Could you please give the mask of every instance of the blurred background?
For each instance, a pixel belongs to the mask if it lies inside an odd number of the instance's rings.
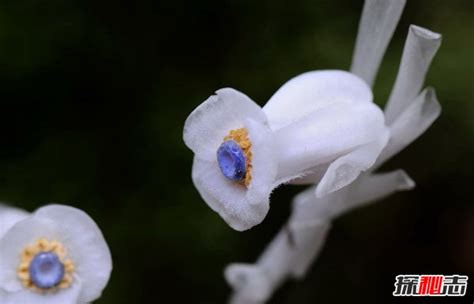
[[[253,262],[289,216],[291,197],[305,187],[282,186],[273,194],[270,213],[262,224],[244,233],[233,231],[202,200],[191,182],[192,153],[182,143],[182,126],[188,114],[217,89],[228,86],[242,90],[262,106],[283,82],[304,71],[323,69],[345,69],[349,67],[363,1],[334,0],[264,1],[125,1],[5,0],[0,3],[0,102],[1,108],[0,199],[31,211],[48,202],[71,204],[88,212],[101,227],[113,253],[114,269],[110,283],[98,303],[225,303],[230,291],[223,278],[223,268],[230,262]],[[409,1],[382,65],[374,92],[378,104],[384,105],[395,78],[409,24],[413,23],[443,34],[443,42],[425,83],[435,87],[443,109],[441,117],[427,133],[381,169],[404,168],[417,182],[416,190],[397,194],[379,203],[351,212],[336,220],[321,254],[304,282],[286,282],[269,303],[407,303],[411,301],[391,297],[395,276],[404,273],[471,274],[470,297],[463,300],[472,303],[474,279],[474,96],[474,4],[472,0],[421,0]],[[444,299],[427,299],[426,303],[449,303]]]

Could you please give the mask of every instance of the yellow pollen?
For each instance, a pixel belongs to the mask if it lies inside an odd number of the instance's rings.
[[[240,129],[231,130],[228,135],[224,137],[224,141],[232,139],[241,147],[244,153],[246,161],[246,173],[243,182],[247,188],[251,181],[252,176],[251,175],[252,163],[251,165],[252,156],[251,147],[252,145],[248,135],[248,132],[246,128],[238,128]]]
[[[21,253],[20,258],[20,263],[17,269],[17,276],[24,287],[39,293],[56,292],[61,289],[69,288],[73,282],[73,275],[75,268],[74,264],[71,260],[66,258],[67,252],[64,246],[59,242],[55,240],[51,241],[42,237],[33,244],[25,247]],[[35,286],[30,277],[29,268],[32,261],[37,254],[42,252],[51,252],[57,255],[59,259],[64,266],[64,276],[57,286],[46,289],[39,288]]]

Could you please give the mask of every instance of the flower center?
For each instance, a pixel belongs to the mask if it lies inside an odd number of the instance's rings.
[[[241,182],[248,186],[251,180],[251,160],[252,156],[251,149],[251,143],[248,137],[248,131],[244,128],[233,130],[231,130],[228,135],[224,138],[224,142],[220,146],[217,151],[217,158],[220,169],[223,175],[230,180],[237,182]]]
[[[51,288],[59,284],[63,278],[65,273],[64,265],[62,264],[57,255],[51,252],[41,252],[35,256],[31,262],[29,269],[29,272],[31,280],[38,288],[47,289]]]
[[[62,288],[68,288],[73,283],[74,264],[70,259],[66,259],[66,251],[63,245],[57,241],[50,241],[46,239],[40,239],[32,245],[25,247],[21,254],[21,262],[17,272],[18,277],[22,283],[24,287],[40,292],[56,291]]]
[[[224,176],[231,180],[236,181],[241,181],[244,179],[246,171],[246,162],[244,153],[241,147],[233,140],[227,140],[220,146],[217,152],[217,156],[220,169]]]

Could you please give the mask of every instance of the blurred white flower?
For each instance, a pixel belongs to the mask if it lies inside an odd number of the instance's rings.
[[[348,72],[331,70],[308,72],[293,78],[281,87],[262,108],[245,95],[233,89],[221,89],[193,111],[187,119],[184,128],[184,142],[195,154],[192,172],[193,181],[203,199],[215,211],[235,230],[246,230],[260,223],[268,212],[270,194],[274,188],[283,183],[309,176],[318,180],[317,195],[322,196],[344,187],[355,179],[361,172],[371,167],[387,142],[389,134],[382,111],[373,103],[371,90],[363,80]]]
[[[349,186],[323,197],[314,196],[314,192],[318,185],[313,186],[295,197],[292,214],[288,222],[280,231],[255,264],[231,264],[226,268],[225,277],[234,290],[231,303],[263,303],[270,298],[274,290],[288,278],[302,278],[322,248],[333,218],[354,208],[376,201],[397,191],[412,189],[416,185],[403,170],[378,174],[373,172],[388,159],[403,149],[423,133],[439,116],[441,109],[433,89],[429,88],[420,92],[429,66],[441,43],[441,35],[417,26],[411,25],[409,31],[396,81],[384,111],[387,124],[390,130],[390,138],[374,165],[366,172],[362,174]],[[360,24],[351,71],[363,78],[368,84],[372,85],[381,60],[405,5],[405,0],[366,0]],[[293,182],[318,182],[318,177],[310,175]],[[258,289],[253,286],[263,286]]]
[[[59,205],[47,205],[30,214],[17,209],[0,206],[1,233],[0,244],[0,303],[5,304],[33,303],[38,304],[68,304],[89,303],[99,298],[109,279],[112,268],[111,254],[100,230],[92,219],[81,210],[71,207]]]

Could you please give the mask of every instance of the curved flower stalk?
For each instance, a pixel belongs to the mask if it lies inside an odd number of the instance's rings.
[[[72,207],[59,205],[50,205],[37,209],[32,215],[17,209],[0,206],[0,219],[9,225],[2,225],[3,234],[0,240],[0,303],[5,304],[31,303],[40,304],[70,304],[89,303],[99,298],[109,279],[112,268],[111,254],[100,230],[92,219],[82,211]]]
[[[286,225],[283,227],[254,264],[234,263],[225,268],[225,278],[234,290],[230,303],[239,304],[264,303],[269,299],[274,291],[288,278],[302,279],[319,253],[323,246],[331,226],[332,219],[343,213],[355,208],[374,202],[398,191],[408,190],[414,188],[414,183],[403,170],[399,170],[381,174],[371,174],[365,173],[358,177],[353,183],[346,187],[321,198],[315,197],[313,188],[308,189],[297,195],[293,201],[293,207],[292,214]]]
[[[377,168],[420,136],[439,116],[441,108],[436,98],[434,89],[428,88],[420,92],[428,68],[441,42],[441,36],[428,30],[412,25],[409,30],[397,78],[385,109],[386,120],[391,134],[388,144],[381,153],[374,166],[360,176],[349,186],[323,197],[314,196],[315,185],[297,195],[293,201],[293,211],[288,223],[283,227],[255,264],[231,264],[226,268],[225,277],[234,290],[231,303],[262,303],[269,299],[276,288],[287,278],[302,278],[318,255],[325,241],[326,236],[330,228],[332,219],[347,211],[376,201],[395,192],[411,189],[416,185],[402,169],[387,173],[373,173]],[[387,46],[404,5],[405,1],[369,0],[365,2],[353,62],[352,69],[369,83],[373,82],[380,61]],[[366,55],[368,45],[376,45],[379,51]],[[310,181],[312,176],[307,176],[304,181]],[[373,33],[374,27],[379,30]]]
[[[282,86],[262,108],[244,94],[229,88],[219,90],[190,114],[185,123],[183,138],[186,144],[195,154],[192,172],[193,182],[204,200],[215,211],[235,230],[246,230],[262,222],[269,209],[269,196],[273,189],[279,185],[308,175],[317,176],[319,183],[316,189],[318,195],[322,196],[342,188],[351,182],[363,171],[371,167],[387,142],[389,136],[382,111],[373,103],[371,90],[360,78],[348,72],[340,71],[314,71],[297,76]]]

